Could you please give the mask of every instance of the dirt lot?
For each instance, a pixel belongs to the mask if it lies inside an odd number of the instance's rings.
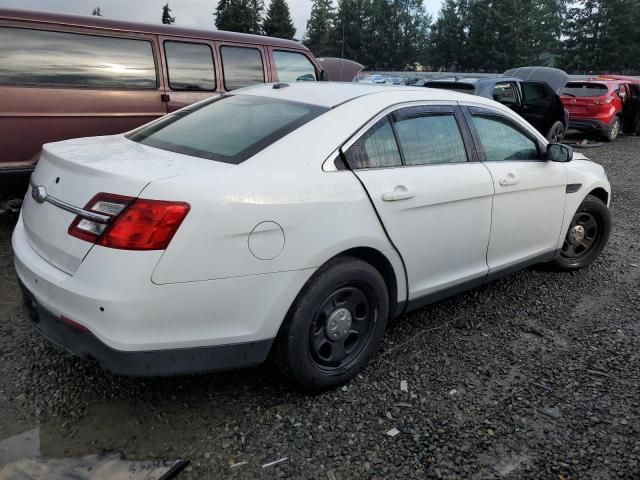
[[[128,458],[186,458],[192,462],[180,479],[280,477],[311,478],[449,478],[640,479],[640,138],[622,138],[615,143],[583,152],[606,167],[614,189],[612,207],[614,230],[608,247],[595,266],[573,274],[552,273],[542,268],[531,269],[400,318],[385,339],[376,362],[346,388],[312,397],[294,391],[269,367],[240,372],[172,378],[134,379],[113,376],[92,365],[63,355],[34,333],[20,310],[18,288],[14,279],[10,242],[11,222],[6,215],[0,223],[0,440],[39,427],[40,449],[44,456],[66,457],[105,452],[120,452]],[[286,461],[262,469],[263,464],[286,457]],[[385,433],[394,427],[401,432],[393,438]],[[408,391],[401,391],[401,380],[407,381]],[[229,464],[247,461],[232,469]]]

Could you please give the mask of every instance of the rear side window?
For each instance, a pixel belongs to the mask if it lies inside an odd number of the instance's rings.
[[[5,84],[50,85],[61,85],[86,87],[137,88],[156,88],[157,84],[155,63],[151,43],[145,40],[118,38],[63,32],[9,28],[0,28],[0,83]]]
[[[473,122],[483,148],[487,162],[488,161],[538,160],[538,151],[536,143],[514,126],[506,119],[495,116],[485,116],[473,115]]]
[[[176,90],[214,91],[216,87],[215,71],[214,67],[212,50],[208,45],[204,44],[166,41],[164,45],[168,69],[169,84],[171,89]]]
[[[463,140],[454,114],[439,114],[404,118],[396,121],[395,125],[399,143],[404,157],[405,165],[424,165],[467,162],[467,158]]]
[[[363,135],[349,148],[345,154],[349,166],[353,169],[394,167],[402,165],[402,161],[398,148],[392,126],[387,116],[380,120]]]
[[[192,156],[234,164],[238,164],[257,153],[302,125],[325,112],[326,108],[300,103],[247,95],[225,95],[220,97],[196,104],[164,117],[127,135],[130,140],[161,149]]]
[[[261,54],[258,49],[251,48],[222,46],[220,50],[222,62],[225,88],[230,91],[236,89],[262,83],[265,81],[264,76],[263,63]]]
[[[594,97],[603,96],[608,93],[608,89],[606,85],[596,83],[584,82],[568,82],[560,94],[576,97]]]
[[[505,82],[501,83],[497,83],[493,88],[492,95],[494,100],[507,106],[517,105],[518,100],[515,87],[512,82]]]
[[[316,72],[314,66],[304,54],[294,52],[278,51],[274,51],[273,55],[276,66],[279,81],[283,82],[306,81],[316,81]]]

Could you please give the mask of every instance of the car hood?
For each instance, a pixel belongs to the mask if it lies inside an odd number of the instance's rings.
[[[567,73],[559,69],[548,67],[520,67],[505,71],[502,76],[516,77],[526,81],[535,81],[547,83],[555,92],[559,94],[569,80]]]

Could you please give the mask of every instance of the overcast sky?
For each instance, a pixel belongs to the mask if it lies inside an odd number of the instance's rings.
[[[0,7],[33,9],[82,14],[90,14],[96,6],[100,6],[103,16],[117,19],[155,23],[160,23],[161,15],[161,9],[167,0],[0,0]],[[169,0],[169,4],[176,19],[175,26],[198,28],[212,28],[214,19],[212,13],[216,8],[217,0]],[[306,22],[310,14],[311,0],[288,0],[293,20],[297,30],[296,37],[301,38],[306,27]],[[423,0],[427,10],[435,17],[440,6],[442,0]],[[265,4],[269,5],[269,0],[265,0]]]

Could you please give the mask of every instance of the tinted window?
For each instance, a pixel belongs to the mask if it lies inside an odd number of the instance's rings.
[[[560,94],[576,97],[593,97],[606,95],[608,93],[608,89],[605,85],[601,84],[585,82],[568,82]]]
[[[0,28],[0,83],[66,85],[98,87],[156,88],[156,73],[151,43],[147,41],[69,33],[11,28]]]
[[[224,81],[226,90],[231,90],[257,84],[264,83],[264,74],[261,54],[258,49],[238,47],[221,47],[220,50],[222,58]]]
[[[226,95],[187,108],[166,116],[159,120],[129,134],[128,138],[146,145],[183,154],[230,163],[240,163],[328,109],[306,104],[246,95]]]
[[[273,55],[275,62],[279,80],[282,82],[305,81],[316,81],[316,76],[315,68],[305,55],[299,53],[280,51],[274,51]]]
[[[553,100],[552,93],[549,91],[541,84],[527,82],[522,83],[523,99],[524,103],[529,104],[540,106],[546,106],[552,103]]]
[[[401,159],[393,130],[387,117],[384,117],[354,143],[346,153],[347,160],[352,169],[365,168],[377,168],[398,166],[402,165]]]
[[[502,83],[497,83],[494,87],[492,93],[493,99],[498,102],[508,106],[515,105],[517,104],[517,95],[513,83],[509,82]]]
[[[399,120],[395,124],[399,142],[404,156],[405,165],[419,165],[466,162],[467,158],[463,140],[454,114],[445,114],[443,115],[434,115],[411,117]]]
[[[473,115],[473,122],[479,136],[487,161],[529,160],[538,159],[538,150],[535,142],[521,132],[506,119],[490,116],[477,116]]]
[[[166,41],[164,45],[168,68],[169,83],[171,88],[175,90],[215,90],[216,85],[215,74],[212,51],[208,45],[191,43],[175,42]]]

